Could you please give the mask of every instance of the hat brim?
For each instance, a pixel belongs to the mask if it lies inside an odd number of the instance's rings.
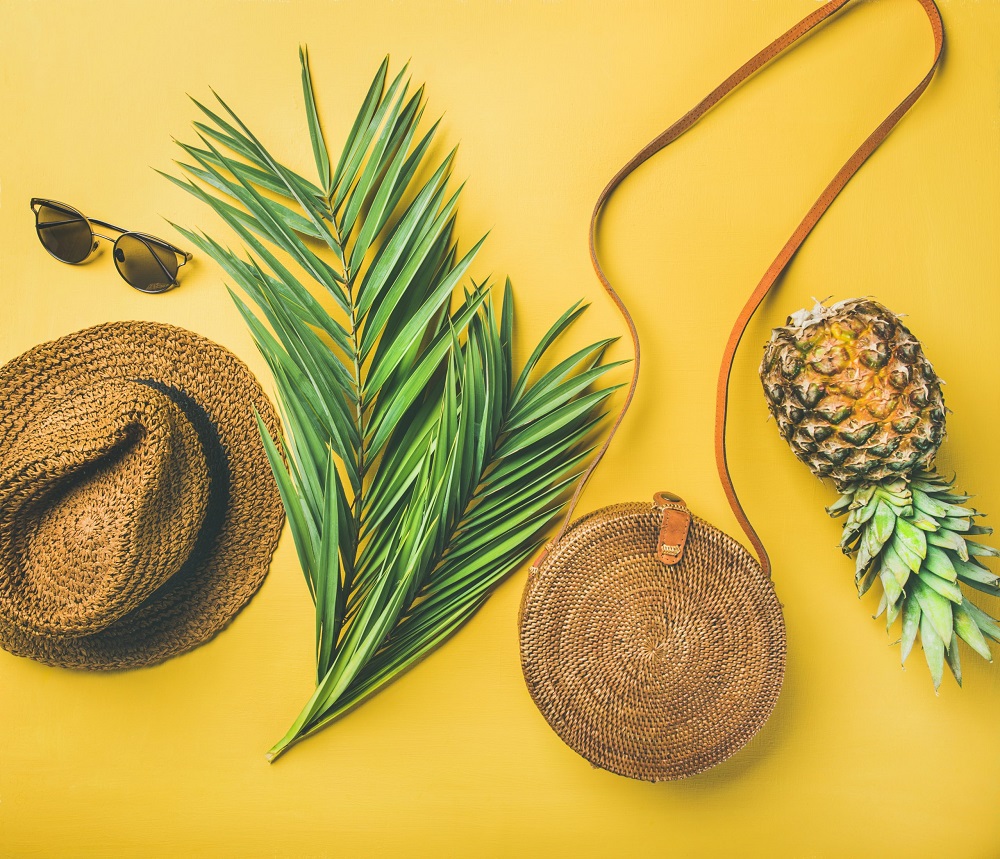
[[[200,433],[212,436],[206,449],[214,496],[200,541],[185,567],[136,609],[98,633],[74,637],[49,637],[32,634],[0,618],[0,646],[12,653],[61,667],[104,670],[127,669],[155,664],[199,646],[217,635],[251,599],[265,579],[284,524],[284,510],[256,424],[255,411],[275,439],[279,431],[278,417],[260,385],[247,366],[224,347],[185,329],[153,322],[115,322],[87,329],[33,348],[0,368],[0,445],[7,446],[13,433],[27,427],[49,407],[53,398],[81,383],[113,379],[144,381],[172,394],[196,415]],[[0,564],[12,563],[12,559],[0,557]]]

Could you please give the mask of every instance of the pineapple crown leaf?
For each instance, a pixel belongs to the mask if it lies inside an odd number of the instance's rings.
[[[841,543],[844,553],[855,557],[855,580],[860,598],[878,581],[883,586],[875,618],[885,615],[888,632],[901,617],[900,653],[903,664],[919,638],[936,690],[940,687],[945,663],[961,686],[961,668],[958,644],[960,639],[987,661],[993,661],[987,639],[1000,640],[1000,624],[968,599],[964,587],[1000,596],[1000,579],[978,559],[1000,556],[1000,550],[969,538],[993,531],[973,523],[985,514],[963,505],[971,496],[954,491],[955,477],[945,478],[933,470],[919,469],[909,475],[875,483],[857,484],[846,492],[827,511],[833,516],[846,515]]]

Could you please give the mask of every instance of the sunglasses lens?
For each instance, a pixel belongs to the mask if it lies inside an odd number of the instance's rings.
[[[120,237],[115,243],[114,254],[115,263],[122,277],[132,286],[141,291],[154,293],[164,291],[172,286],[176,280],[178,262],[175,254],[167,248],[134,234],[127,234]]]
[[[47,204],[41,204],[36,212],[36,229],[43,246],[56,258],[67,263],[80,263],[92,252],[94,238],[90,225],[80,214],[70,209],[63,209]]]

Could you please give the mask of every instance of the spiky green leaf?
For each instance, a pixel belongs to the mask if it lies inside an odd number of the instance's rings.
[[[604,403],[614,388],[606,385],[605,339],[540,372],[537,364],[583,309],[575,305],[548,330],[518,375],[513,366],[514,320],[511,286],[506,284],[498,318],[487,283],[464,286],[482,241],[460,254],[454,232],[459,191],[448,188],[453,155],[431,164],[435,124],[422,133],[423,88],[409,93],[405,69],[388,82],[388,60],[378,70],[337,159],[330,158],[305,48],[300,54],[305,115],[319,186],[279,161],[220,97],[218,112],[199,104],[205,119],[195,124],[203,145],[184,145],[191,182],[170,179],[210,207],[247,247],[243,257],[202,233],[183,231],[198,248],[214,259],[237,289],[232,295],[273,375],[285,436],[274,440],[260,427],[314,607],[317,688],[268,759],[320,729],[392,681],[468,621],[499,581],[529,557],[560,510],[584,465]]]

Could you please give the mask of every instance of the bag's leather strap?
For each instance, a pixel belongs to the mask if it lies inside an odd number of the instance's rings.
[[[735,515],[754,548],[766,573],[770,574],[770,563],[764,546],[748,519],[740,503],[729,472],[725,444],[729,381],[734,357],[745,330],[758,306],[828,207],[861,165],[878,146],[928,86],[941,56],[944,38],[943,22],[933,0],[918,0],[928,17],[934,37],[934,60],[923,79],[860,146],[825,189],[767,270],[736,320],[725,349],[718,380],[716,413],[715,448],[718,471],[727,497]],[[602,269],[596,250],[596,230],[602,207],[616,187],[642,163],[679,137],[731,91],[819,24],[854,0],[832,0],[809,15],[757,54],[726,79],[696,106],[648,144],[614,175],[599,196],[592,214],[589,241],[591,259],[598,277],[624,318],[632,340],[635,357],[631,381],[622,407],[606,439],[578,484],[555,541],[565,533],[586,483],[605,454],[633,399],[640,369],[640,345],[635,324],[629,312]],[[544,551],[535,566],[545,557]]]

